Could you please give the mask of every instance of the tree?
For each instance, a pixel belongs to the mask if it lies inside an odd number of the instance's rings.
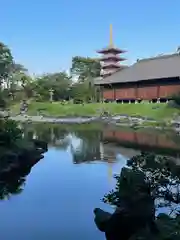
[[[41,100],[49,100],[49,90],[52,89],[54,94],[53,93],[53,98],[54,100],[67,99],[69,98],[69,92],[72,82],[70,77],[64,72],[58,72],[60,73],[46,74],[37,78],[34,84],[35,84],[35,89],[36,93]]]
[[[90,88],[91,87],[94,85],[94,78],[99,77],[100,75],[101,66],[100,63],[99,59],[95,58],[84,57],[76,56],[77,57],[73,57],[72,61],[71,74],[77,78],[79,82],[88,82]]]
[[[33,79],[28,75],[26,74],[22,74],[21,77],[21,85],[23,89],[24,95],[25,98],[29,98],[33,96],[33,91],[34,87],[35,87],[33,83]]]
[[[71,92],[71,95],[74,100],[81,100],[86,102],[87,101],[91,100],[91,99],[94,94],[93,89],[89,87],[89,86],[88,82],[84,81],[86,82],[78,82],[73,84]]]
[[[13,62],[13,58],[10,50],[7,46],[2,43],[0,43],[0,84],[2,84],[2,81],[6,81],[8,79],[9,75],[11,72],[11,70]]]
[[[12,67],[12,72],[15,73],[27,73],[28,71],[23,65],[15,62],[13,62]]]
[[[101,68],[99,59],[93,58],[85,57],[75,56],[77,57],[73,57],[72,62],[71,72],[72,76],[78,79],[78,83],[81,83],[81,85],[75,85],[76,89],[79,90],[81,97],[81,98],[94,100],[95,98],[96,100],[97,91],[96,87],[94,85],[94,78],[99,77]],[[78,92],[77,90],[77,94],[78,96]]]
[[[28,76],[28,71],[22,64],[16,63],[14,60],[11,65],[10,70],[9,76],[6,81],[6,94],[11,95],[13,100],[16,99],[21,100],[19,99],[25,98],[25,97],[27,94],[27,84],[29,87],[29,82],[31,82],[31,79],[29,75]],[[26,85],[26,89],[25,87]]]
[[[99,76],[100,76],[100,72],[101,68],[99,59],[86,57],[75,56],[77,57],[73,57],[72,60],[71,74],[76,77],[77,77],[79,81],[84,81],[88,79],[89,78],[95,78]]]
[[[137,236],[132,238],[132,240],[142,239],[155,239],[159,240],[172,239],[179,239],[180,235],[180,172],[180,167],[169,157],[162,156],[156,155],[152,153],[140,153],[142,154],[133,157],[132,159],[128,160],[127,165],[135,171],[140,170],[144,172],[146,177],[146,181],[149,183],[150,187],[151,194],[155,201],[157,212],[161,212],[161,208],[166,208],[166,212],[169,216],[165,214],[160,213],[157,217],[156,221],[160,232],[158,238],[150,237],[150,233],[146,231],[138,234]],[[121,191],[120,180],[120,176],[116,175],[117,182],[115,190],[113,190],[109,193],[104,196],[103,200],[104,202],[112,205],[117,206],[120,204],[119,193]]]
[[[141,154],[133,157],[132,159],[128,160],[127,165],[134,170],[140,170],[144,172],[147,178],[147,180],[150,184],[150,187],[152,195],[156,201],[156,206],[158,209],[164,207],[168,207],[175,213],[179,212],[180,196],[180,167],[176,165],[174,161],[169,157],[164,156],[156,155],[152,153],[146,153],[142,152]],[[118,197],[119,186],[118,184],[119,180],[119,176],[120,175],[116,176],[117,182],[117,186],[116,190],[107,195],[103,200],[113,205],[116,205],[118,200],[117,195]]]

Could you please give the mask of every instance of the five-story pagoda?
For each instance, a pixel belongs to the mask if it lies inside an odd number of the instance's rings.
[[[101,75],[103,78],[112,74],[120,70],[126,66],[121,65],[119,62],[126,60],[125,58],[119,56],[119,54],[126,52],[125,50],[122,50],[115,47],[113,43],[112,29],[112,25],[110,25],[110,39],[109,46],[101,50],[97,51],[98,53],[103,54],[101,58],[100,57],[101,67]]]

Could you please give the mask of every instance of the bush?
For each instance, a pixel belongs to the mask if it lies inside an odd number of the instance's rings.
[[[2,119],[0,121],[0,145],[3,146],[7,147],[12,146],[16,143],[16,141],[22,138],[22,132],[15,121],[10,120],[6,120]]]
[[[180,93],[173,95],[172,100],[174,100],[175,104],[178,104],[176,105],[180,106]]]

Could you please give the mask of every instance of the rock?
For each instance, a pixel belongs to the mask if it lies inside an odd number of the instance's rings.
[[[112,214],[109,213],[104,211],[99,208],[96,208],[94,209],[95,219],[94,218],[96,225],[97,225],[99,230],[103,232],[105,232],[106,226],[107,221],[109,220],[112,215]]]

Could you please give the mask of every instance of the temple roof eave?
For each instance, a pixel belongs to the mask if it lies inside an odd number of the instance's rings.
[[[111,56],[112,57],[105,56],[103,56],[98,60],[102,61],[106,60],[104,61],[109,60],[120,61],[124,61],[128,59],[120,57],[114,56],[115,57]]]
[[[123,65],[122,65],[118,63],[109,63],[108,64],[104,64],[100,67],[103,69],[108,68],[124,68]]]
[[[120,66],[116,65],[109,65],[107,66],[103,66],[102,69],[118,69],[122,67],[119,65]]]
[[[120,83],[133,83],[141,81],[146,81],[148,82],[152,80],[161,80],[171,78],[178,78],[180,75],[180,57],[179,53],[173,53],[175,54],[171,54],[160,56],[154,57],[140,60],[136,62],[130,66],[126,68],[121,71],[118,70],[118,71],[105,79],[106,80],[102,79],[101,83],[99,85],[111,84]]]
[[[100,50],[97,50],[97,53],[103,54],[104,53],[112,53],[110,52],[117,53],[118,54],[127,52],[128,51],[124,50],[114,47],[107,47]]]

